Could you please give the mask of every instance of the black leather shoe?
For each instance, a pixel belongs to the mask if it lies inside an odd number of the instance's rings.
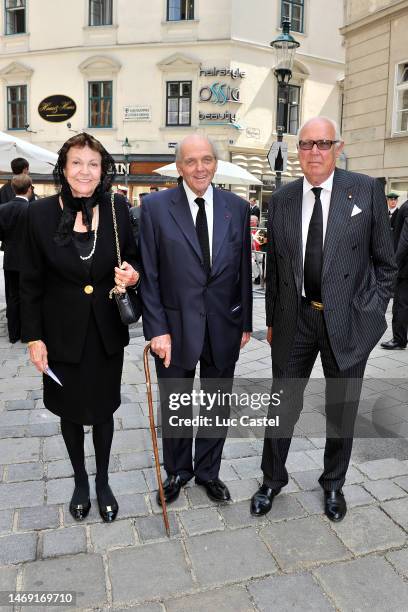
[[[218,478],[212,480],[204,481],[196,477],[194,482],[199,485],[204,487],[208,496],[212,501],[221,502],[226,502],[231,500],[230,492],[225,484]]]
[[[261,516],[267,514],[271,510],[274,497],[280,492],[280,489],[273,489],[264,484],[263,483],[256,493],[251,497],[250,511],[253,516]]]
[[[109,486],[110,485],[106,485],[103,490],[103,493],[98,494],[98,488],[97,491],[97,495],[99,511],[101,517],[103,521],[107,523],[111,523],[115,520],[118,513],[119,507],[118,503]],[[110,500],[108,504],[106,498]],[[102,500],[105,498],[104,502]]]
[[[381,343],[381,347],[385,349],[392,350],[404,350],[406,347],[406,345],[402,345],[392,338],[391,340]]]
[[[325,505],[325,514],[331,521],[336,522],[340,522],[345,516],[347,511],[347,507],[345,499],[343,494],[341,490],[335,491],[324,491]]]
[[[91,507],[91,503],[89,499],[88,500],[86,504],[82,504],[74,505],[71,500],[71,502],[69,508],[70,513],[75,520],[78,521],[82,521],[86,518],[89,513]]]
[[[176,500],[180,493],[182,486],[187,483],[181,479],[180,475],[171,475],[166,478],[163,484],[164,496],[166,503],[170,503]],[[157,503],[161,506],[160,494],[158,490],[156,497]]]

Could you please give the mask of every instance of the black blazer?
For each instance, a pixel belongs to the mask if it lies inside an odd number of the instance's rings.
[[[405,248],[407,235],[406,220],[408,217],[408,200],[402,204],[398,211],[396,220],[394,226],[394,230],[393,234],[394,240],[394,246],[396,253],[398,253],[397,261],[398,269],[398,278],[408,278],[408,253]],[[404,232],[404,238],[402,235]]]
[[[392,240],[383,188],[377,180],[362,174],[335,169],[323,254],[323,263],[321,284],[325,323],[334,355],[340,370],[344,370],[358,363],[367,357],[386,329],[385,313],[390,299],[396,271]],[[266,294],[267,326],[273,326],[272,359],[281,369],[285,369],[295,337],[302,292],[303,266],[302,237],[302,214],[303,178],[282,187],[273,194],[269,207]]]
[[[27,210],[29,205],[28,201],[24,198],[17,196],[14,199],[0,207],[0,240],[3,241],[4,258],[3,263],[3,269],[11,271],[20,271],[21,267],[22,253],[24,244]]]
[[[20,281],[22,317],[22,341],[42,339],[47,346],[49,359],[77,364],[81,357],[90,315],[92,309],[107,353],[113,355],[129,343],[128,328],[121,322],[115,301],[108,298],[109,290],[114,286],[114,268],[117,264],[110,195],[106,193],[99,207],[99,224],[96,247],[90,271],[80,257],[73,242],[66,246],[58,246],[53,239],[62,213],[57,195],[38,200],[28,207],[27,236]],[[137,257],[129,219],[128,207],[123,197],[115,195],[115,206],[122,259],[137,268]],[[89,284],[93,289],[93,293],[86,293],[84,289]]]

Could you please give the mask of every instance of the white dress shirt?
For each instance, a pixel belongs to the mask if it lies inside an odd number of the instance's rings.
[[[315,196],[312,190],[314,186],[310,184],[308,180],[304,176],[303,181],[302,219],[302,240],[303,266],[304,265],[306,246],[309,227],[313,211],[315,200]],[[320,196],[322,206],[323,226],[323,246],[325,238],[327,226],[333,182],[334,172],[323,182],[319,185],[322,189]],[[304,278],[302,281],[302,294],[305,298]]]
[[[209,242],[210,254],[210,259],[212,263],[213,231],[213,188],[211,183],[202,197],[205,201],[205,209],[207,221],[208,229]],[[195,200],[198,196],[191,190],[183,179],[183,185],[187,198],[194,224],[196,224],[196,219],[199,208]]]

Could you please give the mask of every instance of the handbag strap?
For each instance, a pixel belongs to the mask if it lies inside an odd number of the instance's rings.
[[[111,194],[111,199],[112,213],[114,230],[115,238],[116,248],[118,263],[118,267],[120,268],[122,263],[121,258],[119,240],[118,235],[117,224],[115,207],[114,202],[114,193]]]
[[[117,225],[116,213],[115,209],[114,200],[114,192],[111,195],[111,200],[112,214],[114,231],[115,239],[116,250],[118,263],[118,267],[120,268],[122,264],[119,241]],[[112,299],[112,294],[117,292],[116,286],[110,290],[109,294],[109,298]]]

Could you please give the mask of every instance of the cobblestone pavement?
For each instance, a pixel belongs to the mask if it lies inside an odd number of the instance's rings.
[[[308,393],[300,426],[305,434],[293,440],[288,462],[291,479],[284,493],[276,498],[271,514],[258,520],[250,516],[248,501],[260,482],[261,440],[227,440],[220,476],[227,482],[234,502],[220,507],[210,502],[200,487],[187,485],[176,503],[169,508],[172,535],[169,541],[164,534],[161,516],[154,498],[155,483],[141,357],[144,343],[139,326],[132,330],[132,342],[127,349],[123,379],[123,403],[115,416],[116,425],[111,464],[111,484],[121,506],[117,521],[111,525],[102,524],[94,498],[90,515],[83,524],[75,524],[67,509],[73,486],[72,472],[59,431],[58,419],[42,407],[40,378],[28,362],[25,347],[7,343],[4,313],[4,292],[0,295],[0,590],[77,591],[77,610],[137,610],[145,612],[306,610],[355,610],[404,611],[408,609],[408,446],[406,438],[356,440],[345,492],[350,510],[342,524],[331,524],[322,513],[322,495],[316,482],[322,466],[323,439],[314,435],[315,401],[322,398],[320,385]],[[363,397],[367,398],[381,390],[385,422],[408,435],[407,378],[408,350],[391,354],[377,347],[370,357]],[[264,331],[263,300],[260,290],[255,297],[255,336],[241,355],[236,374],[248,377],[270,377],[270,359]],[[93,451],[88,432],[86,446],[89,471],[94,474]],[[321,367],[316,364],[313,377],[321,376]]]

